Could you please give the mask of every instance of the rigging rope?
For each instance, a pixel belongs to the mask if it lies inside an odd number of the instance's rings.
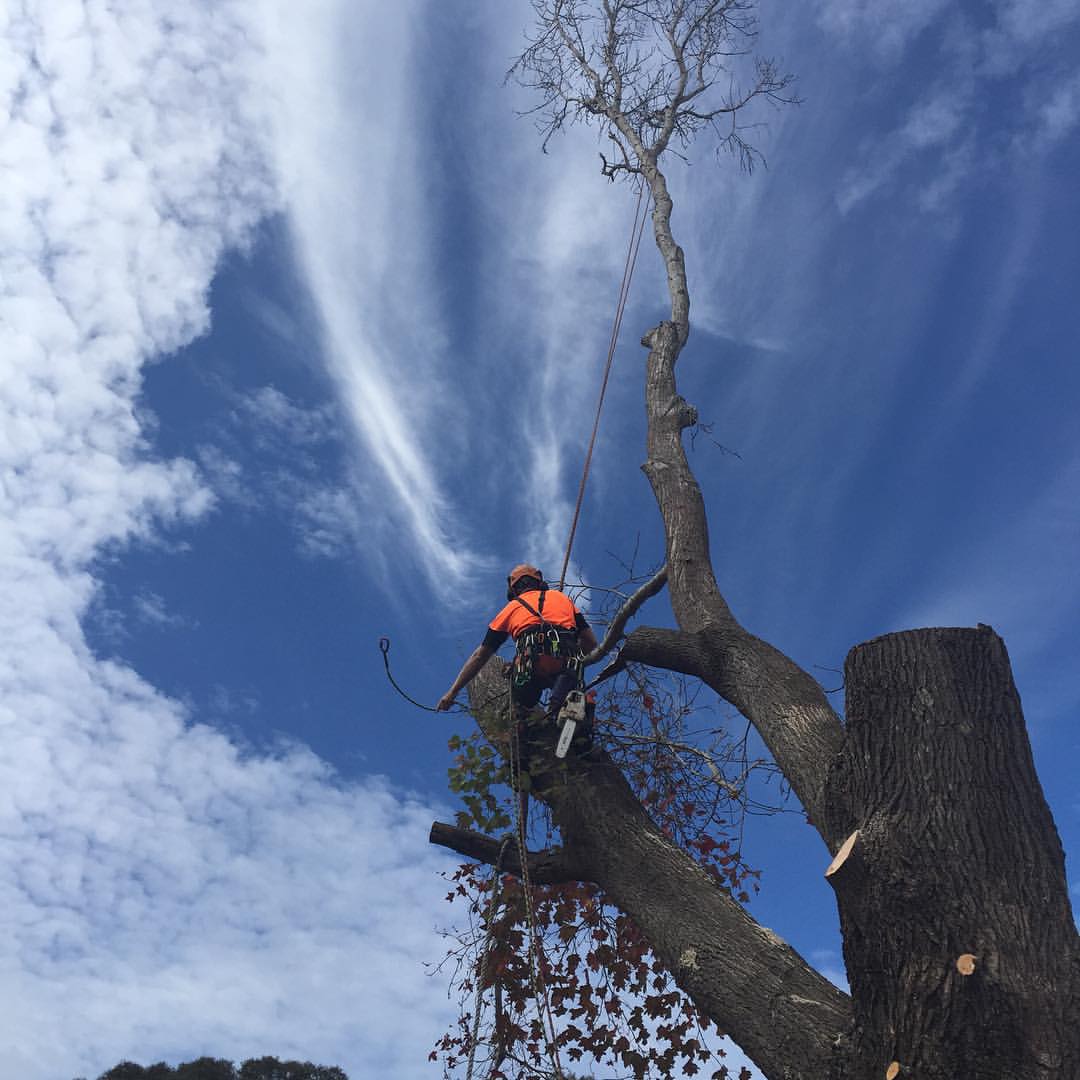
[[[473,1021],[470,1038],[470,1049],[466,1076],[466,1080],[472,1080],[474,1070],[479,1031],[483,992],[492,940],[494,935],[494,918],[501,896],[502,864],[507,847],[514,841],[508,834],[502,841],[495,866],[492,884],[492,893],[485,916],[487,929],[477,977],[473,1014]]]
[[[560,576],[558,590],[563,589],[582,505],[608,382],[635,266],[645,224],[648,214],[648,203],[642,209],[645,184],[643,179],[639,185],[635,214],[625,261],[623,274],[593,426],[580,482]]]
[[[537,935],[528,866],[525,821],[523,813],[520,786],[521,769],[519,727],[514,718],[512,700],[509,705],[511,734],[510,753],[510,775],[515,807],[516,829],[519,859],[521,866],[521,882],[529,939],[529,968],[531,989],[538,1006],[542,1005],[540,1024],[547,1050],[554,1067],[556,1080],[564,1080],[557,1047],[557,1039],[547,986],[538,970],[541,946]]]
[[[379,640],[379,647],[382,654],[386,676],[397,693],[406,700],[420,709],[434,713],[440,711],[435,708],[424,704],[418,701],[405,692],[397,682],[391,672],[389,662],[390,637],[383,636]],[[455,707],[460,711],[465,711],[463,707],[455,703]]]

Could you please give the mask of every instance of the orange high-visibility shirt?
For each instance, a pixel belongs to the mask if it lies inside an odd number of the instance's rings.
[[[579,625],[579,613],[570,598],[555,589],[549,589],[544,592],[543,608],[540,604],[541,591],[531,590],[521,594],[521,599],[530,607],[541,614],[544,622],[570,631]],[[507,633],[515,639],[526,630],[541,625],[541,620],[515,599],[506,604],[489,625],[489,629],[498,633]]]

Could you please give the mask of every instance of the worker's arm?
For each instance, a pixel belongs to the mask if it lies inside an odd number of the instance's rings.
[[[579,612],[575,612],[575,627],[577,631],[579,648],[582,654],[586,656],[595,650],[598,646],[597,638],[584,616]]]
[[[494,653],[494,649],[486,645],[482,644],[477,647],[466,661],[450,688],[439,701],[436,706],[437,711],[445,711],[450,708],[457,694],[477,675]]]

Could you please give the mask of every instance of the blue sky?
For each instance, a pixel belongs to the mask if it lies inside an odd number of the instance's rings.
[[[435,701],[499,604],[505,567],[525,557],[557,571],[598,383],[633,205],[630,192],[600,179],[595,135],[576,128],[541,155],[522,91],[501,84],[530,12],[524,1],[457,5],[255,1],[184,4],[47,1],[10,3],[0,16],[0,521],[1,820],[0,1073],[31,1080],[92,1076],[119,1060],[280,1054],[339,1064],[355,1076],[433,1077],[425,1056],[451,1014],[444,979],[423,972],[443,951],[445,853],[428,849],[427,825],[448,813],[446,737],[464,721],[412,711],[386,687],[376,641],[390,635],[396,672],[416,696]],[[795,11],[771,0],[762,5],[763,47],[799,75],[800,108],[761,114],[767,167],[745,177],[703,143],[669,170],[691,283],[693,334],[681,368],[682,389],[734,457],[699,438],[692,457],[709,502],[716,573],[741,621],[809,667],[838,668],[851,644],[911,625],[991,623],[1008,643],[1044,785],[1080,886],[1076,649],[1080,622],[1080,315],[1080,200],[1080,11],[1071,0],[812,0]],[[663,313],[659,262],[646,241],[624,327],[575,557],[575,573],[599,585],[619,578],[614,556],[661,559],[661,531],[644,477],[640,334]],[[747,854],[765,873],[753,913],[834,975],[841,966],[824,849],[795,815],[751,822]],[[669,619],[662,597],[645,618]]]

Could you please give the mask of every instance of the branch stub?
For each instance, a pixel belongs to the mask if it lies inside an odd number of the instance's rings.
[[[859,837],[859,831],[855,830],[844,842],[838,850],[825,872],[826,879],[830,878],[840,869],[850,856],[855,847]]]
[[[977,957],[969,953],[965,953],[958,957],[956,961],[956,968],[960,975],[965,976],[969,976],[974,973],[976,967]]]

